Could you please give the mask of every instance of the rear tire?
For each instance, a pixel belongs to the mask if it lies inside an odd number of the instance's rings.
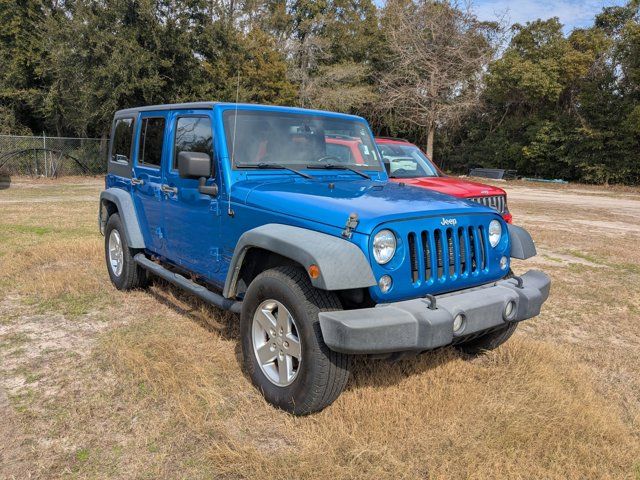
[[[243,301],[240,327],[244,368],[254,384],[262,393],[269,403],[296,415],[303,415],[319,411],[331,404],[345,388],[349,377],[350,356],[330,350],[323,341],[318,316],[321,311],[329,311],[342,309],[336,294],[314,288],[304,270],[298,267],[287,266],[270,269],[257,276],[249,285]]]
[[[147,272],[135,262],[133,258],[137,251],[130,248],[127,243],[122,222],[118,214],[114,213],[108,219],[105,231],[105,258],[108,272],[112,283],[119,290],[129,290],[147,287],[148,283]]]
[[[481,354],[486,351],[492,350],[497,348],[508,340],[516,330],[518,323],[510,323],[497,330],[490,332],[472,340],[455,345],[455,348],[469,355],[476,356]]]

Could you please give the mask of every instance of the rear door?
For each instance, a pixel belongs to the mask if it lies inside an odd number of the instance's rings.
[[[170,144],[165,173],[165,191],[164,226],[167,236],[167,258],[174,263],[211,280],[219,269],[219,198],[198,192],[199,179],[181,178],[178,171],[178,154],[182,151],[201,152],[209,155],[213,165],[217,165],[214,146],[213,119],[211,110],[192,110],[171,112],[169,136]],[[218,182],[219,173],[215,172],[213,176],[207,180],[207,186]]]
[[[167,122],[167,112],[143,112],[137,124],[137,142],[134,151],[134,163],[132,183],[132,192],[140,224],[147,249],[159,255],[163,255],[165,248],[165,233],[162,228],[163,214],[163,194],[162,189],[163,181],[162,162],[167,153],[165,146],[165,133]]]

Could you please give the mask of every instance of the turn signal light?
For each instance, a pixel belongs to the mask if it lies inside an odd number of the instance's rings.
[[[320,274],[320,270],[318,266],[314,264],[310,266],[309,265],[308,271],[310,278],[315,279],[319,278]]]

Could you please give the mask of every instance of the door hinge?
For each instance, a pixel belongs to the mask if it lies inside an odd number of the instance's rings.
[[[209,254],[212,259],[217,263],[220,262],[220,249],[218,248],[210,248],[209,250]]]

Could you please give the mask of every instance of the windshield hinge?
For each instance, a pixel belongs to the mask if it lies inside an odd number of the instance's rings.
[[[352,233],[359,223],[359,219],[357,213],[351,213],[348,219],[342,232],[342,236],[349,239],[352,237]]]

